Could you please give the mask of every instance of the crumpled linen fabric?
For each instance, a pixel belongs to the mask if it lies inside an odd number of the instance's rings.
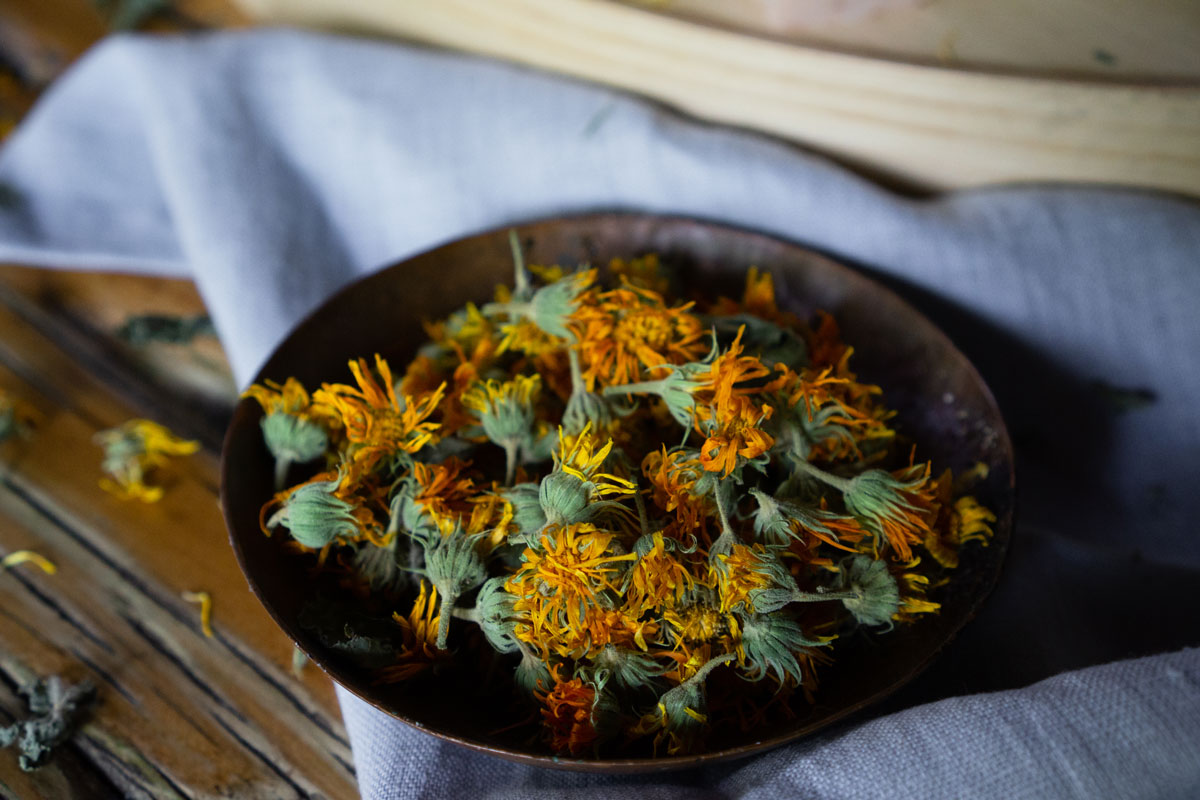
[[[646,777],[595,777],[518,766],[436,741],[340,693],[364,797],[616,797],[636,790],[641,797],[1187,797],[1200,795],[1200,650],[1200,509],[1200,361],[1200,205],[1181,197],[1100,187],[1022,186],[963,191],[933,199],[904,198],[796,147],[741,131],[706,125],[620,93],[490,61],[388,43],[282,30],[182,37],[118,36],[98,45],[52,87],[0,151],[0,260],[22,264],[190,277],[199,285],[242,386],[296,322],[339,287],[382,266],[463,235],[536,218],[610,208],[687,215],[739,225],[798,241],[856,265],[899,291],[943,328],[978,366],[1001,403],[1017,449],[1018,522],[1005,574],[980,615],[922,677],[888,703],[825,734],[734,764]]]

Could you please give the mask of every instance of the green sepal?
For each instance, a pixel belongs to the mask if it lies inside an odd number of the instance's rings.
[[[580,273],[565,276],[557,281],[535,291],[530,301],[529,318],[544,332],[563,339],[574,340],[574,335],[567,326],[567,320],[574,311],[577,304],[577,299],[584,287],[582,283],[584,276]]]
[[[803,397],[789,409],[775,415],[768,425],[769,430],[776,440],[776,444],[771,450],[793,460],[808,460],[813,448],[832,439],[840,440],[852,448],[856,446],[855,436],[846,426],[830,420],[840,417],[845,417],[848,413],[839,402],[832,401],[820,408],[814,408],[807,397]]]
[[[436,587],[443,605],[448,609],[457,598],[478,587],[487,579],[487,568],[477,549],[478,542],[487,534],[468,535],[457,528],[453,533],[425,542],[425,574]]]
[[[905,481],[898,479],[888,472],[878,469],[870,469],[852,478],[843,493],[846,508],[873,534],[878,545],[885,539],[882,520],[886,519],[904,525],[909,523],[903,511],[922,513],[920,509],[907,501],[901,492],[916,490],[923,484],[924,478]]]
[[[286,527],[294,539],[304,546],[316,549],[322,548],[340,537],[352,538],[360,533],[359,525],[353,514],[355,507],[335,496],[334,491],[339,485],[340,480],[336,478],[328,481],[318,481],[301,486],[291,493],[280,508],[267,522],[267,526],[272,529],[280,525]]]
[[[708,711],[705,681],[713,669],[734,659],[734,654],[725,654],[711,659],[690,678],[662,695],[658,706],[664,728],[681,746],[682,752],[688,752],[705,732],[707,728],[706,716]]]
[[[543,478],[539,486],[539,499],[546,521],[552,524],[570,524],[586,511],[594,484],[557,468]]]
[[[789,675],[799,683],[802,679],[802,670],[794,653],[808,647],[822,646],[822,642],[809,640],[804,634],[799,622],[790,614],[777,612],[769,614],[754,614],[743,618],[741,646],[745,656],[743,662],[748,680],[758,681],[771,674],[782,684]]]
[[[275,411],[263,417],[260,423],[266,445],[271,454],[277,459],[285,459],[293,463],[302,464],[313,460],[323,455],[328,447],[328,435],[322,427],[306,419],[281,411]]]
[[[777,499],[757,489],[751,489],[750,494],[756,499],[758,506],[754,520],[754,530],[759,541],[769,546],[785,547],[793,540],[800,540],[797,527],[822,534],[837,541],[839,537],[825,523],[829,521],[847,518],[843,515],[814,507]]]
[[[516,614],[513,608],[516,598],[505,590],[506,576],[497,576],[485,581],[477,596],[475,608],[476,620],[490,645],[500,653],[514,653],[521,647],[515,635]]]
[[[625,689],[637,690],[650,686],[655,679],[663,674],[663,669],[650,655],[634,650],[617,647],[608,643],[592,661],[592,671],[597,681],[602,683],[611,680]]]
[[[417,487],[414,480],[406,479],[396,484],[389,506],[390,517],[388,530],[405,533],[421,543],[432,542],[441,536],[432,518],[414,498]]]
[[[898,611],[900,603],[899,589],[896,579],[891,574],[885,562],[860,555],[846,560],[841,565],[842,574],[841,589],[856,593],[857,597],[842,600],[843,604],[859,623],[865,625],[890,625],[894,614]]]
[[[477,549],[477,543],[485,537],[485,533],[466,535],[461,528],[457,528],[448,536],[437,536],[422,541],[425,557],[424,573],[436,587],[439,595],[439,621],[436,645],[439,650],[446,650],[453,609],[463,595],[481,585],[487,578],[487,568]]]
[[[747,595],[749,602],[755,611],[761,614],[774,612],[793,601],[797,589],[795,580],[782,561],[771,547],[760,554],[759,574],[766,576],[770,582],[768,586],[751,590]]]
[[[571,436],[579,434],[590,422],[594,430],[606,430],[620,415],[616,408],[600,394],[582,389],[578,389],[570,395],[562,419],[562,424],[565,434]]]
[[[398,537],[393,541],[392,545],[381,547],[368,542],[360,542],[354,552],[352,567],[365,580],[371,591],[389,594],[395,594],[407,588],[411,582],[411,573],[400,556],[401,550],[396,547],[399,541]]]
[[[531,447],[535,438],[533,433],[534,411],[532,404],[513,398],[502,398],[489,404],[489,410],[480,413],[479,419],[485,435],[494,444],[505,447],[513,443],[523,448]]]
[[[546,524],[547,520],[540,498],[540,489],[538,484],[526,482],[499,491],[501,495],[513,508],[513,522],[519,529],[508,537],[511,543],[537,547],[537,535]]]
[[[514,672],[514,681],[518,689],[531,696],[538,692],[549,692],[554,682],[548,667],[527,645],[520,645],[521,659]]]
[[[768,366],[781,363],[796,369],[809,365],[808,349],[804,340],[794,331],[748,313],[740,313],[727,316],[705,318],[722,338],[733,339],[744,325],[742,343],[745,353],[757,356],[762,363]]]

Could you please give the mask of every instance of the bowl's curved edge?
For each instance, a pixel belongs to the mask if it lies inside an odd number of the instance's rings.
[[[992,542],[994,569],[983,590],[974,595],[968,608],[961,611],[954,629],[906,675],[856,702],[780,735],[713,752],[652,758],[591,760],[522,753],[438,730],[399,714],[358,687],[354,673],[329,660],[318,643],[283,614],[254,577],[238,534],[238,520],[227,499],[233,494],[231,471],[254,436],[239,442],[235,433],[245,427],[257,428],[262,414],[254,400],[244,398],[237,404],[223,443],[220,476],[221,507],[234,553],[252,591],[272,618],[306,656],[343,688],[380,711],[423,732],[482,753],[533,766],[591,772],[648,773],[696,767],[747,757],[791,742],[852,716],[893,694],[920,674],[976,615],[997,582],[1010,544],[1015,512],[1015,473],[1011,440],[990,388],[974,366],[942,331],[896,292],[816,250],[769,233],[749,230],[719,222],[680,217],[609,211],[540,219],[492,228],[438,245],[345,286],[300,321],[292,332],[311,326],[325,311],[398,265],[429,256],[467,240],[505,239],[512,228],[525,235],[546,225],[567,224],[586,228],[614,224],[625,226],[642,223],[653,228],[698,225],[733,235],[754,237],[822,261],[822,266],[872,290],[925,322],[944,350],[956,355],[960,366],[980,389],[999,424],[997,446],[1010,468],[1005,488],[1010,496],[1010,504],[996,524]],[[253,380],[257,383],[268,377],[287,343],[287,338],[269,356]]]

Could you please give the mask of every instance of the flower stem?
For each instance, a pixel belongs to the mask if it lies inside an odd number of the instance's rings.
[[[722,528],[722,533],[712,547],[710,552],[719,553],[727,553],[737,538],[729,520],[727,501],[722,488],[723,484],[718,484],[714,492],[718,513],[719,520]]]
[[[733,661],[736,657],[736,653],[727,653],[712,658],[699,668],[694,675],[689,678],[685,683],[689,684],[702,683],[707,677],[710,672],[717,667]]]
[[[523,255],[518,235],[515,229],[510,229],[508,237],[514,266],[514,292],[520,297],[529,290],[529,281],[528,274],[525,268]]]
[[[451,612],[454,617],[479,624],[482,618],[477,608],[473,608],[467,609],[455,607]]]
[[[650,528],[644,500],[640,491],[635,491],[634,496],[635,505],[637,510],[641,532],[643,536],[650,534]]]
[[[509,315],[511,319],[515,320],[522,317],[528,318],[532,318],[533,310],[532,304],[528,302],[515,301],[511,301],[506,303],[495,302],[484,305],[481,310],[486,315],[504,313]]]
[[[508,441],[503,444],[506,456],[506,473],[505,486],[510,487],[513,485],[517,464],[519,443],[514,441]]]
[[[796,590],[792,596],[793,602],[818,602],[832,600],[862,600],[861,593],[850,591],[831,592],[819,593],[813,593]]]
[[[830,473],[817,467],[806,460],[797,459],[793,462],[803,471],[832,487],[844,493],[851,491],[852,479],[844,478]]]
[[[440,591],[438,592],[441,597],[439,612],[436,646],[439,650],[445,650],[446,648],[451,617],[454,616],[454,605],[457,600],[457,596],[444,594]]]
[[[572,395],[580,394],[587,391],[582,376],[581,366],[579,360],[578,352],[569,346],[567,350],[572,386]]]
[[[602,393],[606,396],[613,396],[625,394],[633,394],[637,393],[654,394],[660,392],[663,380],[653,380],[605,387]]]
[[[274,484],[276,493],[282,491],[285,487],[288,473],[293,461],[290,457],[281,455],[275,457],[274,478]]]

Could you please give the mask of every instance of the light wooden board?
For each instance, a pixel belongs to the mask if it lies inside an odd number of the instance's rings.
[[[800,142],[871,173],[918,190],[938,190],[985,184],[1053,180],[1134,185],[1200,194],[1200,86],[1159,87],[985,74],[861,57],[774,41],[603,0],[440,0],[436,3],[397,3],[392,0],[240,0],[259,20],[391,34],[510,60],[642,93],[702,118],[758,129]]]
[[[626,0],[629,4],[689,18],[710,21],[751,33],[858,55],[1043,77],[1051,75],[1149,83],[1200,82],[1200,3],[1190,0],[873,0]]]

